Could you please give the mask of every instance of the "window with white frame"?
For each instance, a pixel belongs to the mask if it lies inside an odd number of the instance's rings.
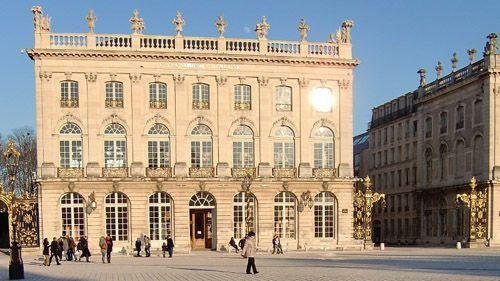
[[[212,133],[210,129],[206,126],[200,124],[193,128],[191,132],[192,139],[191,140],[191,167],[195,168],[206,167],[212,167]]]
[[[320,127],[315,130],[313,135],[314,141],[314,168],[326,168],[330,169],[335,167],[334,146],[334,134],[329,128],[325,127]]]
[[[330,192],[321,192],[315,196],[314,202],[314,210],[315,232],[315,238],[335,238],[335,234],[336,218],[337,214],[336,209],[336,199],[334,195]]]
[[[456,109],[456,130],[464,128],[465,116],[465,109],[464,105],[459,105]]]
[[[152,126],[148,132],[148,167],[152,168],[156,168],[158,167],[162,168],[166,167],[170,167],[170,155],[169,136],[169,132],[168,128],[164,124],[157,123]]]
[[[126,134],[124,127],[117,123],[113,123],[107,127],[104,132],[104,152],[105,168],[116,168],[127,167]]]
[[[61,81],[60,85],[61,103],[61,107],[78,107],[79,103],[79,90],[78,83],[79,82],[66,80],[67,81]]]
[[[290,192],[286,191],[282,191],[275,196],[274,201],[274,231],[277,236],[281,238],[295,238],[296,228],[296,200],[294,195]]]
[[[281,126],[276,129],[274,136],[275,137],[274,144],[274,168],[294,168],[294,160],[295,156],[294,145],[294,133],[289,127],[285,126]]]
[[[255,221],[257,217],[256,213],[257,209],[255,196],[253,194],[245,192],[240,192],[234,196],[233,201],[233,224],[234,238],[244,238],[246,234],[250,231],[256,232],[256,221]]]
[[[251,86],[242,84],[238,84],[234,86],[234,96],[235,102],[234,106],[235,110],[251,110]]]
[[[150,83],[149,85],[149,89],[150,107],[153,108],[167,108],[167,85],[164,83],[160,83],[156,82],[154,83]]]
[[[149,196],[149,236],[151,240],[162,240],[166,239],[167,235],[172,234],[172,210],[171,197],[167,193],[163,192],[157,192]]]
[[[60,168],[81,168],[83,164],[82,161],[82,132],[79,126],[73,123],[67,123],[61,128],[60,133],[59,141],[60,147],[59,146],[60,157]]]
[[[62,196],[60,201],[61,205],[61,231],[61,235],[64,236],[68,235],[76,240],[85,235],[85,203],[83,198],[80,194],[72,192],[73,193],[67,193]]]
[[[195,109],[209,109],[209,85],[205,84],[201,84],[199,83],[197,84],[193,84],[192,89],[192,108]]]
[[[235,129],[233,133],[233,168],[254,168],[254,152],[253,131],[247,126],[242,125]]]
[[[105,215],[106,233],[110,233],[117,241],[128,241],[129,226],[128,223],[128,198],[122,193],[114,192],[106,196],[105,201]]]
[[[106,82],[105,87],[106,93],[106,97],[105,103],[106,107],[112,108],[123,107],[123,83],[119,82]]]
[[[276,89],[275,97],[275,101],[276,111],[292,111],[292,88],[287,86],[277,86]]]

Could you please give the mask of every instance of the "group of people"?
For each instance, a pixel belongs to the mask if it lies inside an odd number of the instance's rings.
[[[141,252],[143,245],[144,247],[145,257],[150,257],[151,255],[151,247],[150,238],[147,236],[145,234],[142,241],[140,237],[138,237],[135,243],[135,249],[137,252],[137,257],[142,257]],[[172,259],[174,244],[171,235],[166,236],[166,242],[163,242],[162,247],[163,257],[165,258],[166,256],[167,251],[170,259],[171,257]]]
[[[283,254],[282,245],[281,247],[280,239],[278,235],[275,235],[272,240],[272,244],[273,248],[272,254]],[[243,249],[245,244],[245,242],[248,237],[248,235],[247,235],[238,242],[238,246],[232,236],[229,242],[229,245],[235,249],[236,253],[238,253],[240,249]]]
[[[59,266],[64,257],[66,261],[81,261],[82,258],[86,258],[86,261],[89,262],[89,258],[91,255],[88,246],[87,236],[80,237],[78,244],[75,243],[75,239],[66,235],[59,238],[53,237],[52,243],[49,243],[48,238],[44,238],[43,245],[44,265],[49,267],[52,262],[53,257]],[[76,255],[77,251],[81,253],[77,260]]]

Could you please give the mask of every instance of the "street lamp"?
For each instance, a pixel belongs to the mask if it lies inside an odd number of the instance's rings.
[[[7,168],[9,179],[9,183],[12,195],[11,206],[11,212],[12,210],[11,218],[13,237],[12,246],[11,244],[10,251],[9,276],[9,280],[13,280],[24,279],[24,270],[21,252],[21,246],[19,246],[17,239],[17,212],[15,186],[16,174],[19,163],[20,153],[16,148],[15,142],[11,139],[8,144],[7,149],[4,153],[4,157]]]

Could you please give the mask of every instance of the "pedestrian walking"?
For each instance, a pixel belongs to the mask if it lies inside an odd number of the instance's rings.
[[[151,246],[149,237],[145,235],[144,234],[144,239],[145,255],[146,257],[150,257],[151,254],[150,251]]]
[[[141,243],[142,245],[140,238],[141,237],[138,237],[135,243],[135,247],[137,252],[137,257],[141,257],[140,253],[141,251]]]
[[[166,256],[166,252],[168,251],[167,244],[164,242],[163,241],[162,248],[163,258],[167,257]]]
[[[236,253],[238,253],[239,249],[233,237],[232,236],[229,242],[229,245],[235,249]]]
[[[76,245],[75,241],[73,237],[70,237],[69,239],[69,243],[68,254],[70,258],[69,260],[75,261],[76,263],[77,259],[75,253],[76,249]]]
[[[111,256],[113,245],[113,240],[110,234],[111,233],[107,233],[106,239],[107,249],[107,261],[109,264],[111,260]]]
[[[62,237],[60,237],[57,241],[59,248],[58,252],[59,260],[62,261],[63,253],[63,247],[64,245]]]
[[[44,238],[43,245],[44,264],[44,266],[48,266],[49,264],[49,258],[50,244],[47,238]]]
[[[86,262],[89,262],[89,258],[91,255],[91,254],[88,247],[88,241],[86,236],[80,238],[80,242],[79,242],[82,253],[80,257],[79,256],[79,261],[81,261],[82,257],[84,257],[86,258]]]
[[[280,239],[278,235],[275,235],[272,241],[273,246],[273,250],[272,254],[283,254],[282,245],[281,247]]]
[[[65,260],[68,261],[69,259],[68,255],[69,243],[69,236],[67,235],[63,235],[62,240],[62,245],[61,260],[62,262],[62,256],[64,256]]]
[[[172,258],[173,254],[174,243],[172,237],[171,239],[171,235],[168,235],[167,238],[167,250],[169,254],[169,258]]]
[[[248,237],[244,243],[244,247],[242,251],[242,255],[244,258],[248,258],[247,266],[246,268],[246,272],[247,274],[251,274],[251,270],[253,271],[253,275],[259,273],[256,268],[255,261],[255,257],[257,249],[256,244],[255,238],[255,234],[252,230],[248,233]]]
[[[49,267],[51,263],[53,257],[55,257],[55,258],[57,265],[60,265],[59,255],[60,249],[60,247],[56,237],[53,237],[53,240],[50,245],[50,251],[51,253],[48,265]]]
[[[106,240],[104,236],[101,236],[99,239],[99,245],[101,252],[102,263],[103,263],[104,265],[106,256],[107,250],[107,245]]]

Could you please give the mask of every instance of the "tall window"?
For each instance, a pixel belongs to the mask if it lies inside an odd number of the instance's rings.
[[[428,138],[432,137],[432,119],[431,117],[427,117],[425,120],[425,137]]]
[[[440,149],[440,160],[441,176],[441,180],[446,180],[447,176],[448,165],[447,164],[447,151],[448,153],[447,145],[445,144],[441,144]]]
[[[195,109],[209,109],[209,85],[205,84],[193,84],[192,89],[192,108]]]
[[[66,193],[61,199],[61,215],[62,229],[61,236],[69,235],[77,240],[85,234],[85,215],[84,210],[85,206],[83,197],[77,193]]]
[[[80,127],[73,123],[67,123],[61,128],[60,133],[60,142],[59,140],[60,148],[60,168],[82,168],[82,133]]]
[[[61,107],[78,107],[79,105],[79,91],[78,82],[74,81],[63,81],[60,83],[61,95],[61,99],[60,101]]]
[[[465,150],[464,152],[465,146],[463,140],[458,140],[456,143],[455,154],[456,152],[456,166],[455,164],[456,169],[455,173],[456,177],[463,177],[465,172]]]
[[[329,128],[325,127],[320,127],[315,130],[313,137],[314,137],[314,168],[335,168],[334,145],[334,134]]]
[[[427,183],[432,181],[432,174],[433,170],[432,163],[432,150],[429,148],[428,147],[425,151],[426,170]]]
[[[172,211],[171,198],[167,193],[163,192],[157,192],[149,196],[149,232],[151,240],[164,240],[168,235],[172,233]]]
[[[239,84],[234,86],[234,94],[235,102],[234,106],[235,110],[250,110],[251,108],[251,87],[247,85]]]
[[[483,107],[482,104],[483,104],[482,99],[478,99],[474,101],[474,121],[473,119],[474,124],[478,124],[482,122],[482,113],[483,115],[482,108]]]
[[[277,86],[276,89],[275,99],[276,109],[278,111],[292,111],[292,91],[291,87],[283,86]]]
[[[200,167],[212,167],[212,132],[207,126],[203,125],[198,125],[192,130],[191,134],[192,138],[191,143],[191,167],[197,168]]]
[[[274,149],[274,168],[294,168],[294,157],[295,159],[294,150],[294,133],[289,127],[285,126],[281,126],[276,129],[274,136],[275,136]]]
[[[116,123],[113,123],[105,129],[104,134],[105,139],[104,142],[104,150],[105,168],[112,168],[127,167],[127,162],[126,141],[125,137],[126,133],[124,127]]]
[[[440,115],[440,134],[446,134],[447,132],[448,121],[448,117],[447,112],[441,112]]]
[[[106,82],[105,86],[106,92],[106,97],[105,104],[107,108],[122,108],[123,106],[123,83],[119,82]]]
[[[253,135],[253,131],[247,126],[239,126],[233,133],[233,168],[254,168],[254,152]]]
[[[170,154],[169,137],[169,133],[168,128],[164,125],[159,123],[155,123],[150,129],[148,133],[148,167],[153,168],[160,167],[162,168],[170,166]]]
[[[482,173],[481,166],[481,162],[483,158],[482,149],[483,151],[483,138],[481,135],[477,135],[474,139],[473,144],[473,174],[475,175],[479,175]]]
[[[167,85],[163,83],[159,83],[155,82],[156,83],[150,83],[149,86],[150,108],[167,108]]]
[[[256,200],[255,196],[253,194],[244,192],[240,192],[234,196],[233,201],[233,224],[234,238],[242,238],[250,231],[256,231],[256,223],[255,219],[257,218],[256,211],[257,211]]]
[[[122,193],[114,192],[106,196],[105,201],[106,228],[106,233],[110,233],[112,237],[119,241],[127,241],[129,229],[128,228],[128,198]]]
[[[464,128],[465,112],[465,108],[463,105],[459,105],[456,109],[456,130]]]
[[[292,193],[287,191],[284,191],[277,194],[274,199],[274,230],[275,234],[282,238],[295,238],[296,228],[296,223],[295,219],[296,215],[296,202],[295,197]]]
[[[336,212],[336,199],[334,195],[330,192],[321,192],[315,196],[314,210],[315,232],[315,238],[335,238]]]

